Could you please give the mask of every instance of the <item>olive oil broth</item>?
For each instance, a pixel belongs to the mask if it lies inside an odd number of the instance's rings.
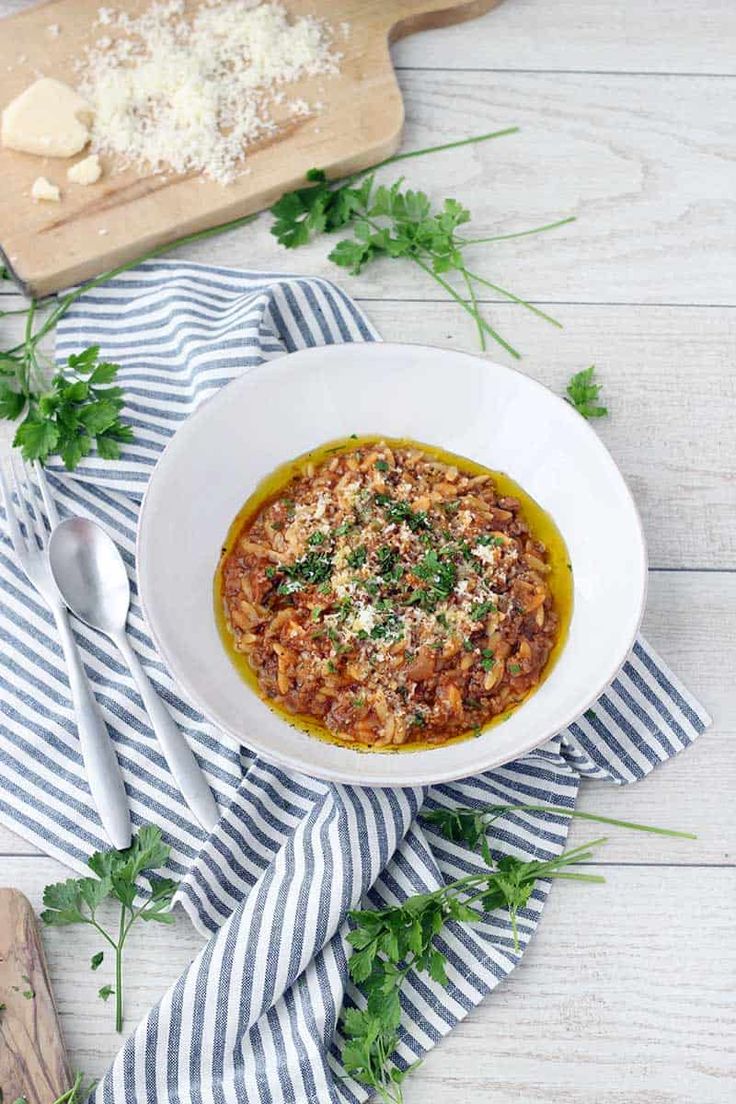
[[[460,742],[481,735],[504,721],[521,706],[550,675],[565,645],[573,609],[573,580],[572,567],[563,537],[550,515],[510,476],[442,448],[406,438],[392,438],[380,435],[352,435],[328,442],[282,464],[261,480],[239,511],[230,526],[223,544],[214,580],[214,613],[219,634],[226,652],[245,683],[271,710],[289,725],[325,742],[362,752],[389,754],[430,750]],[[441,463],[456,467],[461,474],[473,476],[490,476],[500,495],[516,498],[521,504],[520,516],[526,521],[533,537],[545,544],[550,571],[547,581],[559,622],[557,637],[538,682],[520,701],[482,725],[450,737],[441,743],[429,743],[418,740],[408,741],[397,747],[372,748],[343,740],[311,717],[289,711],[262,691],[256,673],[245,655],[235,648],[233,635],[228,625],[223,598],[223,566],[243,530],[263,509],[283,496],[291,482],[340,454],[376,446],[383,443],[394,449],[417,449]]]

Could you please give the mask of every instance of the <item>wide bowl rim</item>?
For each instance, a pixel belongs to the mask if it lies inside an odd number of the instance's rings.
[[[606,446],[590,423],[575,412],[568,403],[548,387],[519,369],[470,352],[419,342],[378,342],[349,342],[309,347],[263,361],[224,385],[183,422],[157,459],[145,488],[139,512],[135,548],[139,595],[144,618],[155,648],[167,668],[193,704],[226,738],[240,747],[246,746],[271,764],[330,782],[368,787],[404,787],[446,783],[487,771],[532,753],[583,715],[613,681],[636,641],[644,614],[648,588],[648,561],[645,535],[638,507],[624,476]],[[156,626],[147,597],[145,542],[145,532],[154,483],[176,459],[176,454],[201,424],[201,418],[227,401],[234,391],[251,388],[254,376],[266,371],[289,371],[295,358],[310,360],[345,353],[346,346],[368,346],[379,355],[401,355],[402,350],[421,350],[480,361],[489,367],[518,376],[528,385],[538,390],[579,421],[576,425],[589,439],[614,478],[619,482],[633,520],[631,537],[636,539],[636,564],[640,595],[625,646],[621,645],[592,690],[586,693],[577,705],[545,728],[544,734],[523,740],[511,756],[505,753],[482,755],[482,765],[465,765],[438,770],[431,770],[432,749],[403,752],[399,754],[364,751],[357,752],[361,759],[369,757],[373,766],[385,761],[387,770],[373,769],[370,781],[361,783],[350,773],[318,763],[304,764],[249,735],[245,737],[210,703],[205,707],[187,674],[167,647]],[[429,757],[430,765],[417,780],[398,779],[389,767],[399,762],[416,763],[419,756]],[[457,748],[477,745],[474,740],[452,745]],[[287,728],[289,723],[272,710],[272,714]],[[356,749],[345,747],[348,755],[356,755]]]

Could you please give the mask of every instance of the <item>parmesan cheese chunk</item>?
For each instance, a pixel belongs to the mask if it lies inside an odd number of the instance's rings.
[[[74,183],[86,186],[96,183],[100,178],[102,171],[98,155],[92,154],[68,169],[67,174],[68,179]]]
[[[89,125],[93,116],[90,107],[80,95],[63,82],[50,78],[40,78],[12,101],[3,111],[0,135],[4,146],[19,151],[42,156],[68,158],[82,150],[89,140]]]
[[[60,202],[60,188],[41,176],[34,181],[31,190],[31,197],[37,201]]]

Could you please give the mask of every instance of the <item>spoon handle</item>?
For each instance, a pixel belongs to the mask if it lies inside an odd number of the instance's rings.
[[[219,819],[218,809],[206,779],[187,741],[153,687],[126,635],[123,631],[114,639],[130,670],[169,768],[187,804],[203,828],[210,832],[214,829]]]
[[[109,840],[116,849],[121,850],[130,846],[132,833],[128,801],[119,764],[102,714],[90,686],[69,621],[66,610],[60,606],[52,609],[66,664],[81,750],[89,788],[103,828]]]

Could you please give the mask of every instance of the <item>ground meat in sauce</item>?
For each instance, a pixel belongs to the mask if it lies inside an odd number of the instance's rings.
[[[378,444],[341,452],[317,466],[309,465],[272,500],[246,521],[222,565],[222,602],[236,650],[246,655],[265,697],[291,712],[313,719],[341,740],[378,749],[410,743],[436,744],[481,727],[523,700],[540,679],[558,634],[559,620],[548,584],[550,570],[545,546],[531,535],[516,498],[498,496],[492,477],[467,474],[419,450]]]

